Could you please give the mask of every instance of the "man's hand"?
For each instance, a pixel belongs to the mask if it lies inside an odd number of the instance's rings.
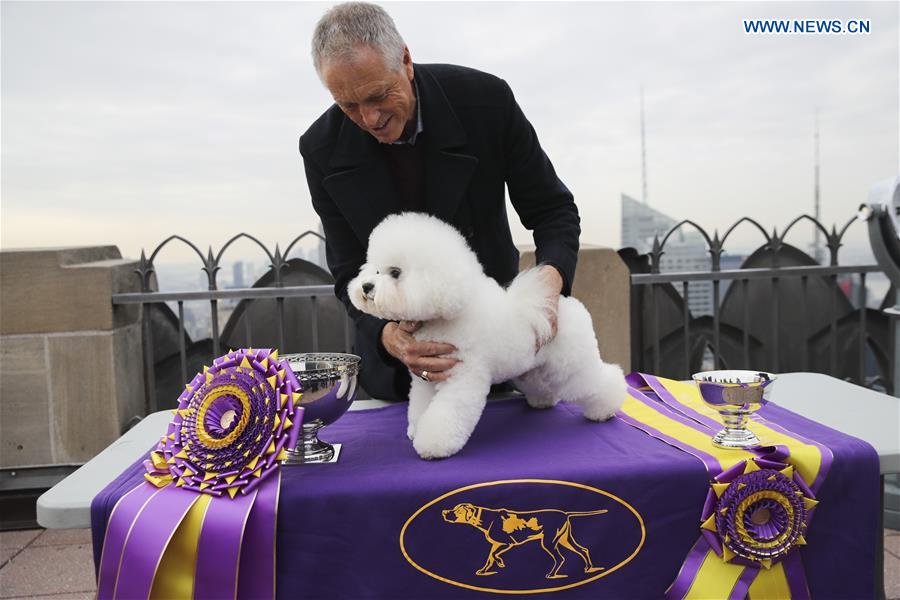
[[[547,316],[550,323],[551,329],[549,337],[542,339],[540,338],[536,340],[535,351],[537,352],[543,346],[548,343],[556,336],[558,328],[558,317],[559,297],[562,291],[564,283],[562,276],[556,268],[550,265],[544,265],[539,268],[539,273],[546,284],[548,305],[548,312]]]
[[[422,322],[402,321],[398,323],[390,322],[382,329],[381,342],[387,351],[406,365],[415,376],[422,377],[422,372],[427,372],[427,380],[431,382],[445,381],[449,376],[448,370],[460,361],[444,355],[457,351],[455,347],[449,344],[436,342],[419,342],[411,335],[421,327]]]

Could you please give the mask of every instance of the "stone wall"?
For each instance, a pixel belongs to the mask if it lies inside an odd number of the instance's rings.
[[[85,462],[118,437],[131,417],[142,414],[144,405],[140,315],[138,305],[113,307],[111,294],[139,290],[134,261],[123,259],[115,246],[10,250],[0,251],[0,468]]]
[[[614,249],[582,244],[579,253],[572,295],[583,303],[591,314],[602,357],[605,361],[619,364],[627,374],[630,370],[630,275],[628,269]],[[520,270],[534,265],[535,259],[533,246],[520,246]]]

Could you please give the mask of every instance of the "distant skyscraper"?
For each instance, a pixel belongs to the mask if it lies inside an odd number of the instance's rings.
[[[641,254],[648,253],[652,250],[654,237],[658,236],[661,241],[669,230],[678,222],[674,219],[623,193],[621,199],[621,220],[622,247],[634,247]],[[681,228],[666,241],[660,261],[660,272],[710,271],[711,267],[709,252],[704,238],[694,230]],[[713,302],[712,281],[695,281],[688,284],[688,306],[694,316],[712,314]],[[675,284],[677,291],[683,296],[683,285]]]
[[[621,246],[626,247],[634,247],[641,253],[649,252],[652,247],[652,241],[655,234],[662,238],[668,230],[676,224],[676,220],[623,193],[621,199],[622,216],[621,221]]]

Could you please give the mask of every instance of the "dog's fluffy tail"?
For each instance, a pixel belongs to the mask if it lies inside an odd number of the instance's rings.
[[[510,284],[507,289],[507,293],[514,299],[514,305],[524,320],[530,324],[535,333],[536,337],[542,344],[550,339],[552,331],[549,318],[551,301],[547,284],[539,272],[538,268],[531,268],[520,273]]]

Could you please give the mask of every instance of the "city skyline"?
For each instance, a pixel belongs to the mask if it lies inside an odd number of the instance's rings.
[[[633,247],[640,253],[650,252],[653,238],[659,231],[667,231],[675,224],[676,220],[623,193],[621,198],[622,216],[620,226],[623,246]],[[693,229],[685,228],[667,242],[660,263],[660,272],[710,271],[711,265],[708,250],[702,236]],[[178,292],[207,289],[208,279],[199,262],[192,263],[164,263],[157,265],[157,277],[160,291]],[[272,268],[265,259],[239,259],[228,262],[224,258],[216,280],[218,288],[250,287]],[[186,331],[195,341],[211,335],[212,328],[209,302],[205,300],[183,302]],[[694,317],[713,314],[714,297],[711,280],[689,282],[689,309]],[[883,273],[871,273],[867,280],[867,306],[877,310],[891,285]],[[290,254],[325,268],[323,248],[317,240]],[[739,269],[748,256],[725,252],[720,257],[720,270]],[[218,302],[217,311],[220,325],[227,323],[238,302],[233,299]],[[843,276],[840,281],[852,303],[857,297],[857,280],[850,276]],[[725,298],[732,282],[725,280],[720,287],[720,300]],[[674,285],[674,291],[683,297],[683,286]],[[170,310],[177,311],[177,304],[172,300],[168,303]]]
[[[649,200],[652,207],[721,232],[742,216],[752,216],[770,230],[813,210],[814,114],[819,109],[822,221],[840,227],[866,199],[870,185],[897,172],[898,9],[896,3],[508,3],[385,3],[418,62],[455,62],[497,74],[509,82],[564,182],[573,190],[582,216],[582,243],[618,246],[619,194],[642,195],[640,88],[644,90]],[[273,248],[316,226],[295,140],[331,101],[309,64],[308,49],[312,26],[331,3],[2,3],[2,223],[0,241],[3,247],[116,244],[125,256],[136,257],[176,232],[207,249],[244,230]],[[873,26],[869,35],[747,35],[741,29],[742,18],[868,18]],[[853,227],[845,252],[867,247],[863,227]],[[757,246],[752,232],[737,232],[733,252]],[[512,212],[510,221],[517,243],[531,240]],[[805,250],[812,232],[787,239]],[[164,261],[189,256],[173,249]]]

